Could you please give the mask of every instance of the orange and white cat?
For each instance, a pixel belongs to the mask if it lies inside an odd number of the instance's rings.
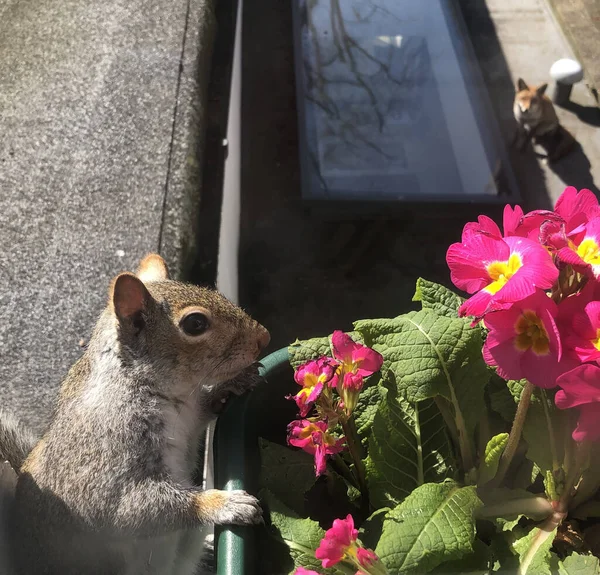
[[[545,94],[547,84],[543,84],[537,87],[527,85],[522,78],[518,78],[517,87],[513,109],[514,116],[517,123],[517,132],[515,136],[515,142],[520,150],[524,150],[526,145],[532,139],[546,150],[548,162],[555,162],[569,153],[574,148],[576,141],[572,134],[561,126],[552,102]]]

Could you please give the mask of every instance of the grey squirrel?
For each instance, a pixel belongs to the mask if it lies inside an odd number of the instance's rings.
[[[84,355],[73,366],[62,383],[54,415],[46,432],[39,441],[13,421],[2,418],[0,425],[0,455],[11,463],[18,476],[10,530],[13,566],[18,574],[115,574],[154,573],[151,557],[154,542],[175,532],[205,524],[255,524],[263,521],[258,500],[244,491],[203,490],[192,482],[200,435],[228,393],[241,393],[258,381],[252,365],[271,338],[267,330],[220,294],[211,290],[170,280],[166,264],[160,256],[152,254],[143,259],[136,274],[122,273],[111,284],[108,306],[99,319]]]

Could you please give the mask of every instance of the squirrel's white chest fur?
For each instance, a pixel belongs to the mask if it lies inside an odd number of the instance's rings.
[[[196,393],[178,395],[178,402],[169,402],[165,400],[162,409],[164,425],[163,461],[174,481],[188,487],[192,486],[191,478],[197,462],[198,446],[200,435],[205,425],[201,419]]]

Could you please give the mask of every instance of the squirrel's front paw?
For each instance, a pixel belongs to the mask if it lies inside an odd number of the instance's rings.
[[[262,510],[258,501],[255,497],[242,490],[237,490],[228,492],[223,491],[223,504],[221,508],[215,512],[214,524],[226,524],[247,525],[263,523]]]

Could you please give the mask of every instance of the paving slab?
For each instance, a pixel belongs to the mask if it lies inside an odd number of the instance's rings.
[[[568,41],[547,0],[459,0],[469,30],[507,146],[512,139],[515,127],[512,109],[515,82],[520,77],[531,84],[549,83],[548,94],[552,93],[553,83],[549,73],[550,66],[559,58],[575,58],[575,51]],[[574,86],[570,105],[556,110],[562,124],[575,135],[580,145],[576,152],[551,167],[530,151],[523,155],[511,149],[511,162],[526,202],[534,206],[553,203],[567,185],[590,188],[599,195],[600,173],[600,118],[595,99],[586,84],[582,82]]]
[[[203,110],[214,27],[212,4],[209,0],[108,0],[82,3],[77,0],[0,0],[0,407],[11,410],[39,432],[49,418],[58,385],[72,362],[77,358],[95,320],[105,303],[110,278],[120,271],[131,270],[146,252],[160,250],[166,257],[176,275],[184,274],[193,257],[203,138]]]

